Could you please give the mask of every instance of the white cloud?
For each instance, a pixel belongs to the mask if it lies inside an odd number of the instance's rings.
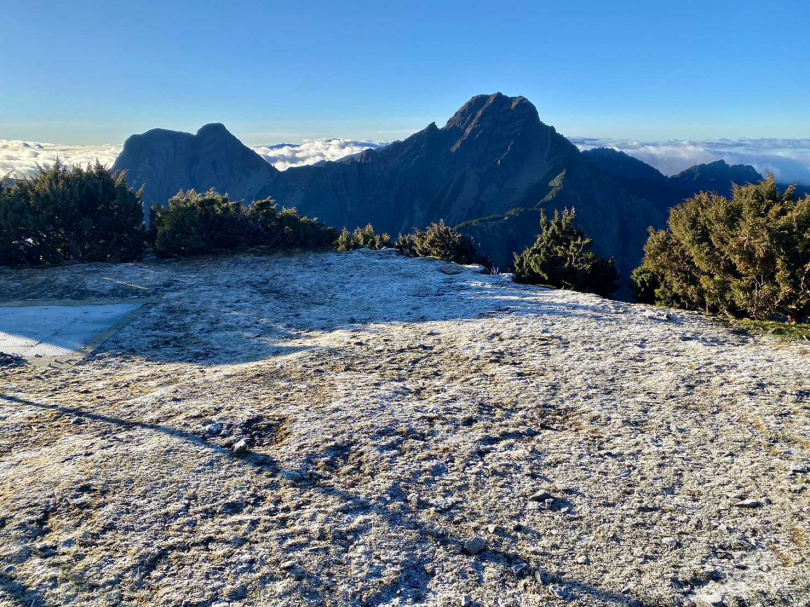
[[[122,148],[120,145],[76,146],[29,142],[14,140],[0,140],[0,177],[10,173],[17,177],[30,176],[37,172],[37,165],[45,167],[53,164],[58,157],[61,162],[68,164],[86,165],[93,162],[97,159],[104,165],[111,166]]]
[[[751,164],[761,173],[773,172],[779,181],[810,184],[810,139],[758,139],[648,142],[614,139],[570,138],[581,150],[597,147],[609,147],[621,150],[657,168],[668,175],[677,173],[693,165],[723,159],[732,164]],[[19,177],[33,175],[37,169],[37,164],[44,166],[53,164],[57,156],[65,163],[85,165],[97,159],[103,164],[111,166],[121,149],[121,145],[75,146],[7,140],[0,140],[0,177],[10,172]],[[310,139],[298,144],[281,144],[251,147],[263,158],[281,170],[299,166],[310,165],[324,160],[331,161],[369,149],[379,149],[387,144],[380,142],[345,139]]]
[[[31,176],[37,172],[37,165],[44,166],[52,165],[58,157],[62,163],[85,165],[98,159],[104,165],[111,166],[122,149],[121,145],[75,146],[20,141],[16,140],[0,140],[0,178],[10,172],[16,177]],[[370,149],[378,149],[387,145],[381,142],[361,141],[345,139],[310,139],[298,144],[280,144],[264,146],[252,146],[253,150],[278,169],[283,170],[294,167],[314,164],[322,160],[332,161]]]
[[[763,174],[771,171],[780,182],[810,184],[810,139],[759,139],[687,141],[645,142],[625,140],[581,138],[570,138],[582,150],[598,147],[608,147],[623,151],[657,168],[666,175],[673,175],[696,164],[711,162],[722,159],[731,164],[750,164]]]
[[[269,146],[255,146],[251,148],[281,171],[289,168],[314,164],[321,161],[334,161],[349,155],[356,154],[368,149],[379,149],[387,144],[380,142],[360,141],[345,139],[308,139],[299,144],[280,144]]]

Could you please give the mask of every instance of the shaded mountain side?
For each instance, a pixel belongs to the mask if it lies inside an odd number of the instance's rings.
[[[278,171],[257,154],[244,145],[221,124],[210,124],[203,127],[195,134],[156,129],[128,138],[121,153],[113,164],[113,170],[126,171],[129,184],[135,188],[144,187],[144,200],[148,205],[157,204],[163,205],[180,190],[195,189],[201,193],[215,187],[220,193],[227,193],[232,200],[255,201],[260,190],[266,187]]]
[[[609,148],[598,148],[583,152],[583,156],[598,167],[630,193],[645,198],[655,204],[658,209],[666,213],[670,207],[674,206],[701,191],[714,191],[725,196],[731,196],[733,184],[743,185],[760,181],[764,177],[751,165],[729,165],[723,160],[693,166],[676,175],[668,177],[650,165],[623,152]]]
[[[513,261],[513,253],[521,250],[533,243],[539,230],[541,209],[551,216],[555,210],[574,207],[577,211],[577,223],[594,241],[594,249],[598,254],[608,257],[616,256],[618,269],[625,279],[638,265],[642,256],[648,227],[662,228],[666,218],[645,199],[629,195],[619,186],[587,162],[577,162],[546,184],[545,196],[538,186],[524,204],[503,214],[462,223],[458,229],[474,238],[482,250],[498,268],[508,269]],[[613,201],[613,204],[593,204],[600,197]]]
[[[585,161],[577,148],[553,128],[541,122],[534,106],[524,98],[497,94],[472,98],[441,129],[434,124],[404,140],[380,150],[368,150],[353,159],[317,167],[304,167],[279,173],[263,194],[271,195],[284,204],[335,226],[355,227],[370,222],[380,231],[396,234],[443,219],[450,225],[460,225],[477,240],[480,249],[502,268],[510,267],[513,253],[532,243],[539,230],[539,210],[576,206],[580,223],[594,238],[598,252],[617,257],[623,274],[637,266],[648,226],[662,227],[665,219],[648,201],[632,196],[592,164]],[[506,215],[517,208],[530,211],[522,223]]]
[[[135,188],[145,184],[145,201],[163,203],[180,189],[215,189],[248,203],[267,196],[333,226],[352,228],[372,222],[377,230],[395,235],[442,219],[452,226],[495,216],[503,221],[496,229],[492,218],[473,230],[482,249],[504,268],[511,265],[512,254],[532,242],[539,228],[538,204],[550,209],[576,205],[580,224],[594,239],[597,252],[616,257],[621,271],[626,274],[639,262],[648,226],[662,227],[663,217],[650,202],[629,193],[594,164],[587,162],[575,145],[540,120],[536,108],[524,98],[498,94],[473,96],[441,129],[434,123],[410,137],[378,150],[367,150],[355,157],[316,166],[295,167],[280,173],[229,133],[222,125],[207,125],[195,135],[158,130],[130,137],[113,168],[126,171]],[[512,209],[529,209],[536,212],[526,224],[504,218]]]

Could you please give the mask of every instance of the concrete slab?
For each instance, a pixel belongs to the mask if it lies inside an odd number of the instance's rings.
[[[108,332],[124,323],[143,303],[126,303],[74,305],[13,305],[0,307],[0,352],[19,356],[27,360],[67,356],[83,356],[107,337]]]

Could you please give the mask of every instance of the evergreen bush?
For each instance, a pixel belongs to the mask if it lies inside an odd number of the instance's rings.
[[[560,213],[556,210],[554,216],[550,221],[544,211],[541,215],[541,231],[534,244],[515,257],[514,275],[517,282],[542,285],[594,293],[607,297],[617,289],[618,273],[615,267],[614,259],[605,259],[598,256],[592,250],[592,240],[575,226],[575,210],[566,210]]]
[[[376,250],[393,247],[393,243],[389,235],[385,233],[378,235],[370,223],[364,228],[357,228],[351,233],[344,227],[337,239],[335,246],[338,251],[350,251],[365,248]]]
[[[272,249],[317,248],[330,246],[336,238],[336,231],[313,219],[299,216],[294,209],[278,209],[274,200],[270,198],[258,201],[247,208],[239,202],[233,202],[213,189],[203,195],[192,190],[187,192],[181,192],[170,200],[168,207],[153,207],[150,216],[150,240],[152,248],[156,255],[165,257],[172,256],[183,257],[206,253],[252,248]]]
[[[144,248],[143,206],[140,192],[134,192],[128,185],[124,174],[114,174],[98,162],[85,168],[76,166],[68,167],[57,161],[53,166],[39,171],[34,177],[15,181],[11,186],[0,186],[0,265],[28,265],[57,264],[68,261],[94,262],[101,261],[127,261],[140,258]]]
[[[645,248],[645,256],[641,266],[633,274],[637,298],[642,301],[760,320],[787,319],[793,322],[807,321],[810,310],[810,195],[800,199],[792,187],[781,193],[771,175],[761,183],[734,187],[731,199],[712,193],[702,192],[671,210],[667,229],[651,233]]]
[[[399,236],[396,246],[399,251],[407,256],[426,257],[431,257],[462,264],[469,264],[478,263],[487,267],[491,265],[486,258],[478,254],[475,244],[471,238],[446,225],[442,219],[437,223],[433,223],[424,231],[416,229],[411,234]]]

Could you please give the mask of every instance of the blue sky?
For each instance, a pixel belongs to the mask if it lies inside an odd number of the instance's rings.
[[[633,138],[643,140],[761,137],[810,138],[810,46],[806,39],[810,3],[805,0],[668,1],[582,0],[521,2],[317,1],[308,2],[171,0],[87,1],[0,0],[0,138],[84,144],[121,142],[131,133],[159,127],[193,131],[206,122],[221,121],[246,143],[253,144],[336,136],[378,140],[397,140],[435,120],[441,126],[471,95],[496,91],[528,97],[538,108],[541,118],[568,136]]]

